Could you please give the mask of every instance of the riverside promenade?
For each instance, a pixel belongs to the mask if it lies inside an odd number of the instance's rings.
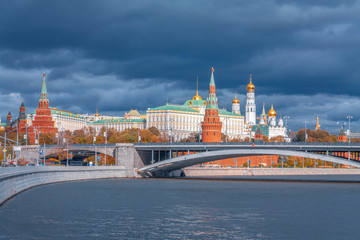
[[[246,180],[260,180],[283,181],[309,181],[332,182],[353,182],[360,183],[360,169],[330,168],[225,168],[203,167],[188,167],[188,168],[183,169],[184,176],[192,178],[214,178],[218,179],[223,178],[230,178]]]
[[[29,166],[27,167],[20,167],[0,168],[0,204],[1,204],[13,196],[23,191],[36,186],[53,183],[71,181],[116,178],[124,178],[135,177],[136,173],[134,169],[121,166],[100,166],[94,167],[72,166],[68,167],[64,166]]]

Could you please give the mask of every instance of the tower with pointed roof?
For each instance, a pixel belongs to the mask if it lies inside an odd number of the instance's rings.
[[[316,122],[315,130],[320,130],[319,118],[317,115]]]
[[[265,110],[265,104],[263,101],[263,106],[262,113],[260,115],[260,123],[261,125],[265,125],[267,123],[267,119],[266,115],[267,117]]]
[[[250,74],[250,81],[248,85],[247,86],[246,108],[245,119],[247,124],[251,126],[256,124],[256,113],[255,94],[255,86],[252,82],[252,74]]]
[[[211,68],[211,76],[209,88],[209,94],[207,99],[207,103],[205,113],[204,120],[201,125],[202,129],[202,142],[221,142],[221,135],[222,123],[220,120],[218,107],[218,103],[216,95],[216,90],[213,72],[214,72],[214,68]]]
[[[258,125],[255,135],[255,142],[263,142],[263,135],[260,128],[260,125]]]
[[[24,131],[26,127],[26,109],[24,103],[24,101],[22,101],[20,108],[18,123],[18,128],[19,132],[24,132]]]
[[[10,108],[9,111],[9,112],[7,116],[7,120],[6,122],[5,129],[7,132],[11,130],[12,117],[11,110]]]
[[[338,142],[347,142],[347,138],[345,133],[344,130],[343,126],[342,126],[338,136],[337,139]]]
[[[55,127],[55,123],[52,118],[51,114],[51,110],[49,107],[49,102],[46,84],[46,75],[44,72],[43,77],[43,79],[41,93],[40,95],[38,108],[36,110],[36,114],[33,121],[32,122],[34,129],[38,131],[42,134],[51,133],[55,133],[57,132],[57,128]],[[31,142],[34,143],[34,139],[31,139]]]

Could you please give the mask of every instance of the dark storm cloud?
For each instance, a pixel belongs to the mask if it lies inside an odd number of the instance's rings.
[[[15,100],[0,106],[3,114],[11,104],[14,108],[23,98],[30,108],[35,108],[41,84],[42,72],[47,72],[51,105],[83,113],[92,112],[97,106],[102,112],[120,115],[131,108],[142,110],[169,102],[181,104],[194,94],[196,75],[199,75],[200,94],[206,97],[211,65],[215,67],[215,75],[220,105],[230,108],[235,89],[242,98],[242,109],[244,109],[244,96],[249,72],[254,73],[259,113],[263,101],[275,104],[278,111],[291,116],[295,128],[301,127],[301,120],[320,115],[330,129],[347,114],[355,115],[358,111],[360,80],[359,58],[360,48],[360,5],[358,1],[288,1],[282,0],[262,1],[134,1],[1,1],[0,16],[0,79],[1,83],[0,98]],[[339,104],[349,102],[346,108]],[[340,109],[330,109],[332,106],[340,106]]]

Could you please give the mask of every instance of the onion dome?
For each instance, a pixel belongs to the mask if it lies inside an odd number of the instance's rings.
[[[199,96],[198,91],[198,76],[197,79],[197,84],[196,95],[191,99],[194,100],[202,100],[202,98],[203,97]]]
[[[99,117],[98,110],[98,109],[97,107],[95,117]]]
[[[273,103],[271,106],[271,108],[268,112],[268,117],[276,117],[276,112],[273,107]]]
[[[239,104],[241,102],[237,99],[236,95],[232,102],[234,104]]]
[[[255,88],[255,86],[252,82],[252,76],[250,73],[250,82],[247,86],[247,91],[250,92],[254,92]]]

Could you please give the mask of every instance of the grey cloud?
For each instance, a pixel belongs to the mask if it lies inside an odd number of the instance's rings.
[[[150,1],[71,1],[6,1],[0,10],[0,80],[2,96],[14,95],[24,99],[28,108],[35,108],[41,85],[42,72],[47,72],[49,95],[52,105],[82,113],[93,111],[97,107],[107,113],[121,114],[129,108],[136,108],[143,111],[148,107],[164,104],[168,98],[169,102],[182,103],[194,95],[196,75],[199,75],[199,84],[201,96],[206,97],[210,73],[209,68],[214,66],[220,106],[225,105],[230,108],[235,89],[244,104],[244,90],[248,80],[248,74],[253,72],[258,102],[274,102],[280,111],[300,119],[310,117],[309,113],[322,112],[323,126],[330,126],[346,112],[357,112],[357,105],[360,71],[359,67],[360,7],[359,1],[289,1],[281,0],[265,1]],[[325,103],[336,99],[344,105],[348,99],[350,106],[339,111],[333,111]],[[12,103],[4,104],[0,111],[5,112]],[[301,119],[293,127],[301,127]]]

